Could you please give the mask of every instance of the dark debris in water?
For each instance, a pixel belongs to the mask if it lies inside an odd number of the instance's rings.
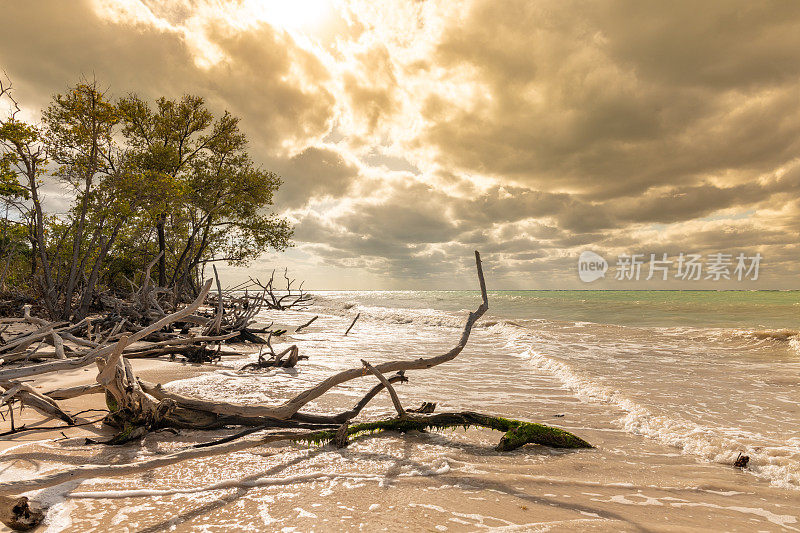
[[[750,457],[741,453],[739,453],[733,465],[734,467],[743,469],[747,467],[750,459]]]

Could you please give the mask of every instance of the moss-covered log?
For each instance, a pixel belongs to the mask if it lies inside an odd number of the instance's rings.
[[[526,444],[537,444],[557,448],[567,448],[571,449],[592,448],[591,444],[577,436],[561,429],[545,425],[466,411],[434,414],[428,415],[407,413],[406,416],[384,420],[354,424],[348,426],[347,433],[349,437],[385,431],[397,431],[401,432],[435,430],[457,427],[482,427],[504,432],[505,433],[495,450],[508,451],[516,449]],[[333,441],[336,436],[337,430],[325,430],[306,435],[295,440],[315,444],[323,444]]]

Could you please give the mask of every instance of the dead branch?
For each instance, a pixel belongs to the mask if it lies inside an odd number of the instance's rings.
[[[219,335],[222,323],[222,319],[224,314],[223,297],[223,293],[217,270],[215,265],[212,265],[218,291],[218,306],[216,315],[212,322],[209,325],[205,333],[207,335],[213,333]]]
[[[314,321],[318,319],[318,316],[315,316],[312,318],[307,322],[299,326],[295,329],[295,333],[299,332],[303,329],[311,325]]]
[[[54,400],[62,400],[74,398],[82,395],[104,393],[106,389],[100,384],[96,383],[94,384],[90,384],[52,390],[48,392],[44,393],[44,395]]]
[[[60,419],[70,425],[74,424],[75,420],[60,408],[54,400],[41,394],[27,384],[9,381],[1,381],[0,385],[5,391],[0,402],[0,404],[8,403],[14,398],[22,404],[30,407],[48,417],[56,418]]]
[[[365,368],[375,375],[378,379],[387,389],[391,397],[394,406],[399,416],[403,417],[407,415],[393,386],[385,377],[382,373],[377,370],[365,360],[363,358],[361,361]]]
[[[358,313],[351,323],[350,325],[347,329],[344,334],[344,336],[347,336],[350,331],[353,327],[360,316],[360,313]]]
[[[293,368],[300,359],[308,359],[308,356],[300,356],[298,345],[292,345],[277,354],[271,344],[272,333],[271,331],[265,343],[270,353],[270,358],[264,358],[260,349],[257,362],[244,365],[239,371],[243,371],[277,367],[286,368]],[[286,359],[282,358],[288,354]]]
[[[263,292],[265,299],[265,303],[268,309],[276,310],[299,309],[307,307],[311,305],[313,297],[309,294],[304,292],[302,287],[303,283],[301,282],[298,288],[294,290],[293,285],[296,280],[288,278],[288,268],[284,270],[283,276],[286,282],[286,288],[282,290],[275,288],[275,271],[273,270],[269,279],[266,283],[262,282],[257,278],[250,278],[251,285],[260,288]]]
[[[292,416],[291,420],[295,420],[299,422],[309,422],[323,424],[342,424],[351,420],[360,414],[361,410],[379,393],[385,388],[384,383],[378,383],[360,399],[353,408],[347,411],[334,415],[324,415],[299,412]],[[390,383],[394,383],[398,382],[403,383],[409,381],[402,371],[387,379]]]

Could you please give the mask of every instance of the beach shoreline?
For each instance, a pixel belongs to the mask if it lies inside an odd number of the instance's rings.
[[[538,371],[522,358],[509,358],[498,344],[491,326],[479,328],[459,361],[410,378],[412,382],[397,389],[405,399],[441,399],[440,409],[463,408],[467,403],[490,412],[563,427],[595,444],[595,450],[564,451],[529,445],[506,455],[492,450],[501,434],[485,430],[363,436],[344,449],[287,445],[261,447],[224,457],[192,461],[132,477],[94,480],[47,489],[35,497],[52,503],[43,531],[218,531],[234,529],[321,531],[350,530],[472,531],[482,529],[513,531],[699,531],[711,529],[731,531],[789,531],[799,528],[800,491],[778,487],[732,466],[705,461],[648,438],[624,430],[617,422],[623,414],[616,405],[578,398],[554,376]],[[297,344],[311,358],[296,369],[278,369],[246,377],[234,371],[254,354],[214,365],[193,365],[165,360],[133,360],[138,376],[187,394],[227,394],[244,402],[282,399],[372,350],[376,358],[396,356],[397,347],[388,343],[394,332],[371,329],[370,319],[346,337],[340,336],[352,319],[347,313],[322,316],[309,331],[280,341]],[[141,442],[117,447],[83,446],[79,440],[96,434],[79,427],[64,432],[30,433],[2,443],[3,478],[32,475],[80,461],[123,461],[219,437],[231,431],[152,433]],[[89,368],[48,376],[36,385],[42,390],[91,382],[96,372]],[[317,412],[347,406],[366,384],[336,392],[327,401],[310,407]],[[101,394],[67,400],[70,411],[102,406]],[[388,395],[380,395],[362,417],[370,418],[392,412]],[[490,380],[516,376],[512,389],[499,392]],[[458,390],[470,391],[473,400],[458,399]],[[296,313],[292,321],[302,323],[311,313]]]

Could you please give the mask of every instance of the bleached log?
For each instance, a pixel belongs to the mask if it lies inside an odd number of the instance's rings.
[[[14,396],[18,393],[22,386],[22,383],[15,383],[7,387],[3,387],[7,390],[0,396],[0,406],[4,405],[8,402],[12,400]]]
[[[172,338],[146,344],[143,346],[130,346],[126,347],[123,353],[131,353],[147,349],[151,349],[163,347],[177,346],[191,344],[206,343],[221,342],[235,337],[238,333],[234,332],[228,334],[213,336],[179,337]]]
[[[62,337],[58,333],[52,332],[51,335],[56,357],[59,359],[66,359],[65,351]]]
[[[59,323],[53,323],[42,326],[33,332],[21,335],[0,346],[0,352],[12,351],[13,354],[16,350],[11,349],[24,345],[26,349],[31,344],[43,339],[52,333],[55,328],[68,324],[67,322],[61,322]]]
[[[223,297],[223,293],[216,266],[212,264],[214,274],[218,291],[217,311],[213,320],[209,325],[205,333],[208,335],[212,333],[219,335],[224,312]]]
[[[319,397],[335,386],[364,376],[363,367],[357,367],[332,375],[317,385],[302,392],[293,398],[278,406],[264,405],[240,405],[219,401],[210,403],[185,397],[178,397],[171,393],[165,393],[166,397],[172,398],[181,406],[188,408],[195,408],[223,415],[247,417],[251,418],[262,417],[284,420],[289,419],[305,405]],[[375,365],[376,370],[383,373],[425,369],[445,363],[456,358],[467,344],[473,324],[488,310],[488,300],[479,253],[475,251],[477,271],[481,289],[482,302],[477,309],[469,314],[458,344],[447,353],[433,357],[408,360],[391,361]]]
[[[370,364],[366,360],[362,359],[361,361],[365,368],[375,375],[388,391],[394,406],[399,416],[402,417],[406,416],[406,413],[393,386],[382,373],[377,370]]]
[[[94,348],[98,347],[98,343],[85,339],[76,336],[68,332],[64,332],[60,334],[62,338],[71,342],[79,346]]]
[[[238,332],[216,336],[178,337],[141,345],[126,347],[123,353],[128,357],[135,358],[156,357],[162,355],[178,354],[201,343],[209,343],[222,342],[238,335]],[[54,350],[32,352],[4,356],[4,361],[8,363],[29,358],[34,359],[60,359]],[[239,352],[222,352],[222,355],[239,355]],[[99,344],[91,343],[92,347],[96,348]]]
[[[5,403],[15,398],[23,404],[30,407],[46,416],[60,419],[70,425],[74,425],[74,419],[60,408],[54,400],[43,395],[25,383],[19,383],[8,381],[0,381],[0,387],[4,388],[8,392],[4,396],[3,402]],[[13,390],[13,394],[9,393]]]
[[[6,364],[19,361],[51,359],[58,359],[58,358],[54,350],[39,350],[41,343],[31,351],[17,352],[3,355],[3,364]]]
[[[104,393],[105,390],[101,384],[95,383],[93,384],[89,384],[72,387],[56,389],[44,393],[44,395],[54,400],[62,400],[74,398],[83,395]]]

